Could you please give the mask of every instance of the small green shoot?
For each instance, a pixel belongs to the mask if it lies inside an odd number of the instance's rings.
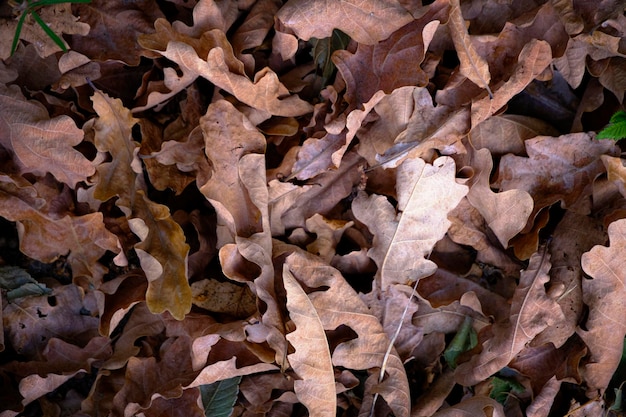
[[[39,25],[50,38],[65,52],[67,49],[63,40],[44,22],[36,11],[38,9],[44,6],[65,3],[88,3],[92,0],[41,0],[32,2],[29,0],[25,0],[20,3],[13,1],[10,2],[19,15],[19,19],[17,25],[14,36],[11,49],[11,56],[16,51],[23,25],[27,16],[30,15]]]
[[[510,394],[522,394],[525,390],[524,386],[517,381],[513,378],[501,376],[495,376],[490,379],[492,389],[490,393],[490,397],[494,399],[503,405],[507,398]]]
[[[616,141],[621,139],[626,138],[626,111],[620,110],[611,117],[609,125],[608,125],[597,134],[597,139],[611,139]]]
[[[464,321],[460,328],[444,352],[443,356],[448,364],[453,370],[457,365],[456,361],[461,354],[472,349],[477,345],[478,341],[477,335],[472,326],[472,319],[470,316],[466,316]]]

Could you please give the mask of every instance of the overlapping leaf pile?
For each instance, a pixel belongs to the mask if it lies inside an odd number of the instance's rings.
[[[0,215],[5,221],[2,263],[10,265],[11,225],[15,225],[24,267],[63,260],[71,270],[72,280],[38,277],[48,295],[2,299],[0,416],[14,416],[25,409],[30,415],[202,416],[209,407],[201,402],[207,385],[226,380],[240,385],[233,416],[315,416],[600,415],[622,352],[625,329],[626,173],[618,144],[594,136],[623,103],[626,86],[626,19],[620,2],[437,0],[433,2],[292,0],[131,2],[96,0],[89,4],[49,6],[40,11],[55,32],[64,34],[71,52],[63,53],[27,19],[17,54],[8,57],[15,19],[4,16],[0,68]]]

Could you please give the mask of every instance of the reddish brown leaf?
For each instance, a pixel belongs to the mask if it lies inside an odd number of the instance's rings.
[[[77,182],[86,181],[88,176],[94,173],[94,165],[80,153],[73,148],[83,140],[83,132],[77,128],[73,120],[66,116],[50,118],[45,108],[39,102],[26,100],[17,86],[6,87],[0,85],[0,105],[4,110],[0,118],[0,144],[6,149],[15,153],[14,161],[23,172],[27,172],[42,176],[48,171],[61,181],[75,188]]]
[[[346,1],[338,5],[328,1],[300,0],[291,0],[278,11],[277,18],[288,28],[294,31],[299,38],[308,40],[312,37],[321,38],[330,37],[333,30],[338,29],[349,35],[353,39],[360,43],[371,45],[389,37],[392,32],[413,20],[411,14],[398,2],[394,0],[388,0],[381,4],[375,0],[357,1]]]

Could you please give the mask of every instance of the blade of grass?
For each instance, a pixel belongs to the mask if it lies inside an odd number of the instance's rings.
[[[42,28],[47,35],[65,52],[67,51],[64,41],[43,21],[37,13],[33,10],[31,14],[34,19]]]
[[[14,36],[10,54],[13,55],[17,48],[17,45],[19,41],[19,36],[20,36],[23,24],[26,17],[26,13],[23,13],[18,21],[16,29]]]

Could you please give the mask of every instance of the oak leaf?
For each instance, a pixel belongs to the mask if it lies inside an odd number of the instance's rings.
[[[242,75],[233,73],[228,66],[227,55],[223,48],[217,47],[210,49],[207,57],[200,58],[192,46],[178,41],[170,41],[165,51],[159,52],[165,57],[178,64],[184,74],[180,78],[173,69],[166,71],[166,84],[187,86],[199,76],[203,77],[233,95],[242,102],[267,114],[267,118],[272,115],[283,116],[299,116],[312,111],[312,106],[295,95],[291,95],[284,85],[280,83],[277,74],[267,67],[257,72],[253,81]]]
[[[15,155],[14,160],[22,172],[33,173],[42,177],[48,171],[59,180],[74,188],[78,182],[86,181],[88,177],[94,173],[94,167],[92,163],[73,147],[79,144],[83,139],[84,135],[69,116],[59,116],[51,119],[45,107],[36,101],[28,100],[23,96],[18,86],[14,85],[8,87],[0,86],[0,106],[3,110],[0,120],[0,144],[6,149],[12,151]]]
[[[623,322],[623,313],[624,285],[626,281],[626,274],[623,265],[623,256],[626,251],[626,220],[622,219],[611,223],[608,230],[610,247],[594,246],[590,251],[583,254],[581,259],[582,269],[593,278],[583,280],[583,289],[583,301],[589,308],[589,316],[583,328],[579,328],[577,332],[590,349],[590,362],[585,366],[584,375],[590,391],[598,390],[602,393],[606,388],[620,360],[626,327]]]
[[[296,351],[287,356],[291,366],[299,377],[294,383],[294,390],[300,402],[306,406],[312,414],[323,416],[336,416],[336,405],[335,381],[330,351],[322,323],[313,304],[290,271],[287,263],[283,268],[283,282],[287,295],[287,308],[291,318],[296,326],[296,330],[285,336]]]
[[[375,0],[357,1],[351,0],[336,4],[331,1],[299,0],[291,0],[278,11],[276,18],[286,27],[294,31],[298,37],[308,41],[311,37],[322,38],[330,37],[334,29],[338,29],[347,34],[353,39],[360,43],[372,45],[387,38],[396,30],[413,20],[411,14],[397,0],[390,0],[382,4]]]
[[[486,96],[472,103],[471,110],[471,124],[473,128],[496,112],[505,105],[514,96],[520,92],[550,65],[552,59],[552,55],[550,46],[547,42],[534,39],[525,45],[519,55],[518,63],[513,74],[510,78],[493,93],[493,97]]]
[[[486,89],[491,99],[492,94],[489,85],[491,78],[488,65],[485,59],[477,52],[472,43],[471,37],[469,34],[462,14],[459,0],[452,0],[448,23],[450,34],[455,46],[460,63],[460,73],[466,77],[479,87]]]
[[[83,3],[73,6],[82,21],[90,26],[89,34],[83,32],[82,36],[74,36],[72,40],[72,49],[89,57],[94,61],[120,60],[128,65],[135,66],[139,64],[141,56],[146,54],[137,42],[137,37],[142,34],[154,32],[153,22],[159,18],[163,17],[163,14],[155,4],[149,1],[142,0],[129,4],[121,0],[93,0],[87,4]]]
[[[385,353],[390,342],[377,318],[371,315],[367,307],[338,271],[324,263],[318,257],[285,244],[275,243],[275,256],[279,253],[291,253],[285,263],[297,281],[309,288],[320,289],[307,294],[325,330],[335,330],[342,325],[350,327],[359,337],[338,344],[332,353],[332,365],[352,369],[370,369],[380,367]],[[407,377],[402,362],[393,349],[387,364],[387,374],[380,385],[375,384],[371,388],[380,394],[391,408],[396,416],[409,416],[410,402]],[[366,395],[370,398],[373,393],[366,388]]]
[[[450,225],[447,215],[467,193],[467,187],[456,183],[454,161],[448,157],[440,157],[430,165],[419,159],[407,159],[398,167],[397,176],[398,214],[385,197],[373,195],[367,198],[363,192],[353,202],[353,212],[357,219],[365,224],[375,236],[373,245],[368,254],[376,263],[379,269],[377,274],[382,290],[386,290],[392,284],[404,284],[418,280],[435,272],[436,266],[432,261],[425,259],[431,252],[436,242],[442,238]]]
[[[547,327],[556,323],[564,318],[563,312],[558,304],[546,294],[545,284],[550,280],[548,274],[551,266],[548,253],[536,253],[531,257],[529,266],[521,275],[519,285],[514,294],[512,301],[510,315],[507,321],[494,324],[491,329],[492,336],[483,343],[481,353],[474,356],[467,362],[463,363],[455,370],[457,382],[466,386],[471,386],[487,378],[507,365],[533,338]]]
[[[445,20],[448,8],[447,1],[438,0],[430,5],[426,14],[395,31],[387,39],[372,45],[360,42],[355,53],[344,50],[336,51],[333,55],[333,61],[346,83],[346,90],[345,99],[353,107],[369,101],[376,91],[382,90],[389,95],[394,89],[404,86],[425,86],[429,80],[426,73],[420,66],[425,56],[426,50],[437,29],[440,20]]]
[[[490,179],[492,167],[491,155],[488,149],[482,149],[473,152],[472,167],[476,170],[475,179],[470,187],[467,199],[481,214],[489,227],[497,237],[503,248],[507,248],[509,240],[524,228],[533,209],[533,199],[526,191],[515,189],[497,193],[491,192]]]
[[[521,157],[509,154],[502,157],[499,168],[500,190],[506,190],[515,189],[527,191],[533,198],[535,205],[529,220],[533,221],[540,210],[560,200],[563,207],[570,207],[584,199],[590,197],[592,181],[605,170],[599,155],[606,154],[611,155],[615,153],[614,142],[594,140],[592,134],[582,133],[577,133],[555,137],[539,136],[525,142],[528,158]],[[556,146],[561,151],[557,154],[553,151]]]

